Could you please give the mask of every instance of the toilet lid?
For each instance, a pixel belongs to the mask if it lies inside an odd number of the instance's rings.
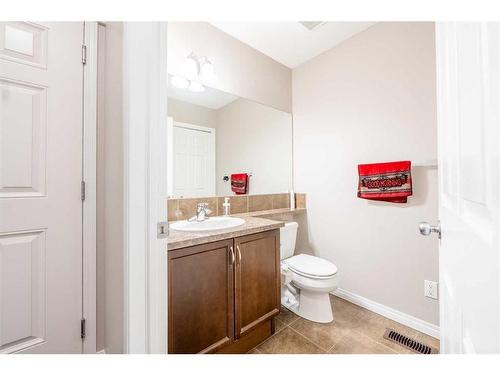
[[[324,259],[317,257],[305,254],[300,254],[285,260],[286,264],[293,270],[301,274],[319,277],[326,277],[335,275],[337,272],[337,267],[332,263]]]

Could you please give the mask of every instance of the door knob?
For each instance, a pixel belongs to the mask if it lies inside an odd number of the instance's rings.
[[[427,222],[420,222],[419,224],[419,228],[420,234],[427,236],[431,234],[432,233],[437,233],[439,238],[441,238],[441,229],[439,221],[437,225],[432,225]]]

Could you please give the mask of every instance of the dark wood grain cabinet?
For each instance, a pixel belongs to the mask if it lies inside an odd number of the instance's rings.
[[[241,353],[247,351],[274,333],[273,317],[279,314],[280,300],[280,278],[279,229],[171,251],[168,252],[168,353]]]
[[[278,314],[280,305],[280,291],[279,286],[280,276],[279,237],[272,232],[265,232],[234,239],[237,257],[235,272],[235,335],[237,339],[256,326]]]
[[[226,240],[173,251],[168,254],[169,295],[168,302],[168,331],[169,335],[168,346],[170,353],[202,353],[216,351],[232,342],[234,338],[234,272],[230,254],[233,247],[233,240]]]

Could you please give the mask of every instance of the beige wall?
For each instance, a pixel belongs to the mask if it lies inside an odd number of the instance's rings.
[[[204,107],[170,98],[168,98],[168,115],[174,119],[174,121],[187,123],[206,127],[215,128],[216,126],[216,110]]]
[[[251,99],[291,113],[291,69],[281,64],[205,22],[168,22],[168,58],[167,67],[169,74],[179,74],[184,60],[192,51],[198,56],[206,56],[213,62],[215,71],[218,78],[216,82],[210,86],[241,97]]]
[[[230,189],[230,183],[222,180],[223,176],[234,173],[251,172],[249,188],[249,194],[261,194],[285,192],[292,188],[292,116],[288,113],[245,99],[239,99],[221,108],[217,112],[216,151],[216,189],[217,195],[234,195]]]
[[[423,296],[423,279],[438,280],[438,245],[436,237],[423,237],[418,234],[417,223],[422,220],[437,222],[437,170],[429,168],[413,168],[414,196],[404,205],[367,201],[356,198],[357,163],[409,159],[415,161],[436,158],[436,97],[434,27],[433,23],[379,23],[297,68],[293,72],[294,158],[295,190],[307,193],[308,218],[300,221],[302,227],[298,249],[307,249],[335,263],[340,271],[340,288],[344,289],[434,324],[438,324],[438,302]]]
[[[124,349],[123,343],[124,311],[124,286],[123,282],[124,254],[123,233],[124,223],[123,200],[123,153],[122,78],[122,23],[109,21],[99,34],[100,49],[99,54],[98,123],[97,211],[97,351],[105,349],[107,353],[122,353]]]

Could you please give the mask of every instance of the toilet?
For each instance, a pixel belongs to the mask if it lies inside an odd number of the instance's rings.
[[[333,321],[333,315],[329,297],[329,293],[336,289],[338,285],[337,268],[334,264],[324,259],[318,257],[305,254],[294,255],[298,227],[298,223],[294,222],[286,222],[284,227],[280,229],[280,248],[282,283],[281,300],[282,305],[302,317],[309,320],[320,323],[327,323]]]

